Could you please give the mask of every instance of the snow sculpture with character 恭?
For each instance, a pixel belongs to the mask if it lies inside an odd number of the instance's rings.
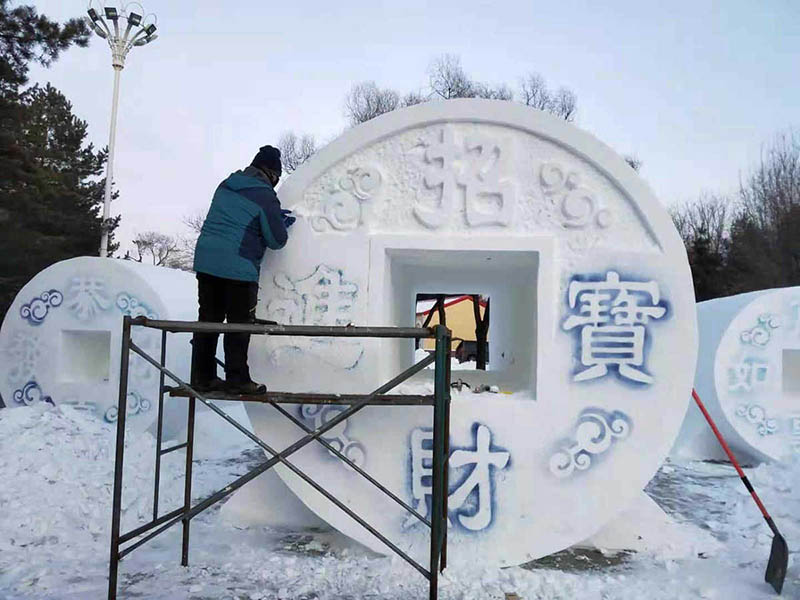
[[[196,287],[193,274],[126,261],[93,257],[80,257],[59,262],[38,273],[18,294],[6,315],[0,331],[0,391],[10,408],[40,401],[70,405],[93,414],[105,423],[116,423],[117,411],[121,325],[123,316],[196,319]],[[139,356],[132,356],[130,364],[130,382],[127,402],[129,422],[134,429],[142,431],[153,426],[157,416],[159,376],[157,371]],[[187,335],[176,336],[168,353],[168,366],[180,374],[188,374],[190,351]],[[185,428],[185,401],[169,403],[165,424],[167,438],[178,434]],[[160,335],[157,331],[138,329],[133,331],[133,342],[158,359],[160,352]]]

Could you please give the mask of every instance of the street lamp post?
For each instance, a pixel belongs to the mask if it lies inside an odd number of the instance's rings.
[[[157,38],[156,16],[152,14],[145,15],[143,8],[138,2],[129,2],[114,6],[107,2],[103,2],[102,11],[94,7],[94,0],[90,0],[88,11],[88,24],[97,35],[107,40],[112,52],[112,65],[114,69],[114,83],[109,141],[109,152],[107,162],[100,257],[106,257],[108,252],[108,221],[110,217],[110,211],[116,132],[116,128],[121,72],[125,65],[125,59],[133,46],[144,46]],[[120,27],[123,19],[126,23],[124,30]],[[138,13],[133,9],[138,8]]]

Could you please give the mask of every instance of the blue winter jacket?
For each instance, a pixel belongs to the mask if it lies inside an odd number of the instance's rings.
[[[288,236],[282,219],[280,202],[271,184],[257,169],[250,167],[244,170],[233,173],[219,185],[214,195],[213,200],[196,245],[194,260],[194,271],[224,278],[243,281],[258,281],[260,266],[266,248],[277,250],[285,246]]]

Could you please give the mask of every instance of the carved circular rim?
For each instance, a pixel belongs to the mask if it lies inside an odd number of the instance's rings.
[[[658,201],[650,188],[628,164],[609,147],[591,135],[556,117],[526,106],[502,101],[463,99],[431,102],[391,112],[351,129],[322,149],[288,178],[278,191],[283,203],[290,207],[306,202],[306,194],[321,178],[346,164],[350,157],[393,138],[418,130],[452,124],[488,126],[515,130],[553,146],[589,164],[629,206],[658,248],[657,268],[669,273],[669,280],[674,284],[672,298],[680,307],[682,321],[673,329],[681,344],[677,360],[680,367],[675,377],[666,380],[671,400],[680,397],[684,408],[678,416],[669,417],[677,420],[673,438],[642,441],[650,448],[657,447],[659,460],[667,456],[680,427],[680,419],[689,403],[693,370],[697,352],[697,324],[690,270],[683,243],[664,206]],[[332,512],[333,520],[317,509],[325,503],[315,496],[303,496],[301,484],[279,467],[278,471],[284,481],[312,511],[336,526],[338,516]],[[634,501],[641,488],[631,485],[622,495],[614,510],[603,510],[618,517],[626,504]],[[340,529],[343,533],[375,549],[362,533],[356,536],[353,529]],[[502,233],[506,237],[536,237],[536,233],[510,231]],[[558,263],[575,265],[575,257],[558,256]],[[569,238],[557,231],[552,237],[559,237],[562,245],[567,246]],[[627,248],[614,248],[603,250],[612,254],[629,252]],[[598,220],[598,226],[611,225],[604,213]],[[528,162],[533,175],[538,157]],[[546,285],[559,286],[554,277]],[[648,474],[648,480],[657,469],[657,464]],[[563,267],[553,271],[559,274],[566,272]],[[455,232],[454,237],[462,237],[464,232]],[[595,532],[606,522],[596,524]],[[387,234],[379,230],[378,235]]]

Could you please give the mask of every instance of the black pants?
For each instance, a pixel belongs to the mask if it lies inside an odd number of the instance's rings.
[[[199,321],[219,323],[250,323],[254,322],[258,289],[258,283],[225,279],[198,272]],[[192,366],[192,383],[205,383],[217,376],[216,351],[219,333],[195,333],[193,339]],[[225,333],[223,343],[224,347],[226,380],[233,383],[243,383],[251,380],[247,361],[250,334],[240,333]]]

